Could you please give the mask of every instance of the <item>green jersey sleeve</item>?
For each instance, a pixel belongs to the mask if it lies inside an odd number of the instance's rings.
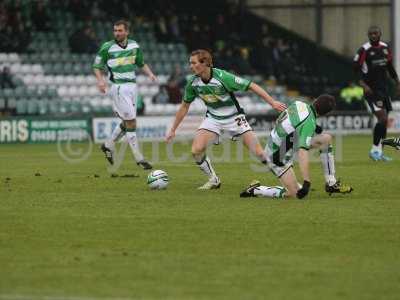
[[[222,74],[221,75],[221,79],[224,85],[229,92],[240,91],[247,91],[251,83],[251,81],[247,79],[243,78],[240,77],[226,71],[221,70]]]
[[[96,56],[93,64],[92,67],[96,69],[104,69],[106,63],[108,58],[108,43],[104,43],[100,48]]]
[[[144,65],[144,59],[142,50],[139,48],[137,48],[136,52],[136,56],[135,63],[138,67],[142,68]]]
[[[308,117],[305,121],[297,130],[299,141],[298,147],[304,149],[309,150],[311,146],[311,140],[314,135],[316,126],[315,119],[310,117]]]
[[[184,95],[183,100],[184,102],[189,103],[193,102],[197,96],[196,90],[194,89],[192,85],[193,79],[189,79],[185,87]]]

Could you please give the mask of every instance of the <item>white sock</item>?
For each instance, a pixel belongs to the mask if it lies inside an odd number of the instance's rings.
[[[320,157],[324,173],[325,180],[328,185],[331,186],[335,184],[337,180],[336,181],[335,174],[335,165],[333,152],[332,145],[329,145],[326,149],[322,149],[320,152]]]
[[[112,133],[110,138],[105,142],[105,146],[108,148],[113,149],[115,148],[115,144],[121,137],[125,135],[125,130],[122,129],[122,122],[120,125],[115,127]]]
[[[286,190],[283,187],[279,186],[267,187],[269,186],[261,186],[254,189],[254,195],[259,196],[275,198],[283,198]]]
[[[214,170],[208,157],[206,156],[205,155],[201,161],[196,161],[197,164],[204,173],[210,178],[216,178],[217,176]]]
[[[126,139],[131,149],[133,155],[137,163],[144,160],[144,158],[141,152],[140,151],[138,142],[136,134],[136,132],[132,131],[128,131],[129,129],[126,132]]]
[[[381,142],[377,145],[372,144],[374,145],[372,145],[371,150],[373,152],[377,152],[381,153],[382,151],[382,146]]]

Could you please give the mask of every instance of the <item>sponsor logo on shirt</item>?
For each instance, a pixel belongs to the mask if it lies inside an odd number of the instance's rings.
[[[101,62],[101,57],[100,56],[96,56],[95,59],[94,63],[96,64],[100,64]]]
[[[236,77],[235,75],[234,79],[235,83],[240,84],[244,84],[244,79],[243,79],[239,77]]]
[[[126,57],[121,57],[116,59],[116,66],[120,66],[125,65],[134,64],[136,60],[136,56],[128,56]]]

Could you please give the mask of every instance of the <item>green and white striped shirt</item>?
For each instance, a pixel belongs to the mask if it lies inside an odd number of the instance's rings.
[[[287,148],[287,143],[294,141],[289,139],[293,139],[294,134],[297,134],[297,148],[303,148],[307,150],[311,147],[311,140],[314,135],[316,126],[316,114],[311,105],[300,101],[295,101],[284,111],[281,113],[276,121],[276,125],[271,132],[268,142],[268,146],[271,152],[273,153],[280,150],[281,146],[285,145]]]
[[[224,70],[213,68],[211,70],[211,79],[207,82],[203,81],[200,76],[194,75],[190,77],[186,86],[183,101],[187,103],[192,103],[198,96],[206,104],[208,113],[215,119],[225,119],[233,116],[239,113],[231,94],[236,91],[245,91],[249,88],[251,81],[234,75]]]
[[[96,56],[93,66],[94,69],[99,69],[103,70],[106,66],[108,68],[110,80],[114,83],[136,82],[136,77],[135,70],[144,66],[144,61],[142,52],[137,42],[129,38],[126,47],[122,47],[114,40],[106,42],[101,46]]]

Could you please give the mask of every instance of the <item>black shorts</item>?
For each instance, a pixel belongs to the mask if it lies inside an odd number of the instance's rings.
[[[392,109],[391,98],[390,97],[386,91],[373,90],[373,94],[364,96],[365,100],[367,103],[372,113],[384,109],[388,112],[393,110]]]

